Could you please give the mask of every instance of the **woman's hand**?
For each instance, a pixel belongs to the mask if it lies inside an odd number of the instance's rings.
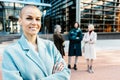
[[[52,72],[53,74],[61,71],[64,69],[64,65],[61,61],[60,63],[56,62],[56,63],[53,67],[53,71]]]

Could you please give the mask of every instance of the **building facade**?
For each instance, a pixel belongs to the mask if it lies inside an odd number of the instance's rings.
[[[21,8],[27,4],[29,4],[36,5],[43,13],[43,9],[50,6],[49,4],[44,3],[44,0],[12,0],[14,1],[6,0],[0,0],[0,32],[4,32],[7,33],[5,32],[12,33],[18,33],[22,32],[21,27],[19,25],[18,21],[20,10]],[[42,20],[42,26],[45,26],[43,24],[44,20]],[[43,31],[44,33],[44,30]]]
[[[88,24],[90,23],[94,24],[96,29],[94,29],[98,32],[120,32],[119,21],[119,0],[89,0],[89,1],[87,0],[83,1],[85,0],[81,1],[82,6],[81,6],[80,10],[81,8],[81,28],[85,31],[87,27]]]
[[[108,32],[106,33],[113,32],[120,32],[120,1],[118,0],[80,0],[78,1],[81,3],[75,2],[79,0],[17,0],[18,1],[34,1],[38,3],[45,3],[50,4],[53,6],[51,7],[47,7],[43,6],[42,8],[40,7],[43,13],[42,22],[42,27],[41,32],[42,30],[44,34],[45,32],[49,33],[53,33],[54,31],[54,27],[56,24],[60,24],[62,28],[62,32],[69,32],[70,30],[73,26],[73,24],[76,20],[76,15],[79,11],[80,13],[80,18],[78,15],[78,19],[80,19],[80,22],[79,22],[81,26],[80,27],[84,33],[85,32],[87,31],[87,25],[90,24],[94,24],[95,26],[95,31],[98,32]],[[23,4],[22,4],[11,2],[12,3],[8,2],[0,1],[0,31],[9,32],[13,33],[20,32],[20,27],[18,24],[18,17],[20,9],[25,5]],[[80,4],[79,10],[76,10],[76,4]]]
[[[0,31],[9,32],[14,33],[18,32],[16,31],[20,29],[17,28],[19,28],[17,24],[18,24],[19,10],[20,12],[21,7],[23,7],[23,5],[21,4],[14,3],[4,2],[0,2]]]
[[[44,24],[46,24],[48,28],[50,33],[53,32],[54,28],[54,27],[56,24],[60,24],[62,28],[62,32],[67,32],[71,29],[69,28],[72,27],[72,24],[75,20],[76,13],[75,9],[76,11],[75,6],[76,2],[75,1],[77,0],[44,0],[46,4],[47,3],[49,3],[53,6],[48,10],[47,11],[46,18],[45,19],[46,23]]]
[[[47,11],[48,14],[46,16],[47,23],[49,23],[48,27],[52,29],[48,29],[51,31],[49,32],[53,32],[54,25],[56,24],[60,24],[62,27],[62,31],[64,32],[68,31],[67,32],[72,28],[73,21],[74,23],[76,20],[76,14],[77,14],[79,10],[80,12],[80,18],[79,16],[82,31],[85,32],[87,31],[87,28],[88,24],[94,24],[95,26],[95,31],[98,32],[120,32],[120,11],[119,7],[120,3],[119,0],[80,0],[80,3],[75,2],[78,0],[43,0],[46,2],[50,3],[52,6],[52,8]],[[80,7],[78,11],[76,11],[76,4],[80,4]]]

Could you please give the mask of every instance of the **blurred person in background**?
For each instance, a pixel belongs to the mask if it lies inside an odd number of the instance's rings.
[[[64,55],[65,57],[65,53],[64,48],[65,47],[64,43],[64,39],[61,34],[61,26],[59,25],[55,25],[55,27],[53,37],[54,43],[57,48],[60,52],[63,58]]]
[[[71,69],[71,57],[74,56],[75,56],[74,68],[73,66],[74,70],[77,70],[77,66],[78,56],[82,56],[81,46],[82,36],[82,31],[81,30],[78,22],[76,22],[74,23],[74,27],[71,31],[70,29],[69,36],[69,48],[68,57],[69,55],[68,60],[68,68]]]
[[[97,35],[95,31],[94,33],[94,25],[93,24],[89,24],[88,27],[88,32],[85,33],[83,38],[84,46],[84,56],[87,62],[87,70],[89,73],[93,73],[94,72],[93,69],[93,60],[96,59],[96,55],[95,46],[97,38]]]

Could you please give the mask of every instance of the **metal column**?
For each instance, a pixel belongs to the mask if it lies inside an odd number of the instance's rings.
[[[6,21],[6,17],[5,8],[3,8],[3,30],[5,34],[6,32],[6,24],[5,26]]]
[[[76,23],[77,21],[80,25],[81,20],[80,13],[81,15],[80,8],[80,3],[81,5],[80,0],[76,0]]]

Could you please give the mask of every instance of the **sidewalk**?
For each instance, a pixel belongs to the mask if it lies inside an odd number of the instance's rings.
[[[71,80],[120,80],[120,75],[119,77],[120,71],[120,41],[119,39],[117,40],[98,40],[96,44],[97,58],[94,62],[94,72],[95,73],[91,74],[86,71],[87,68],[86,61],[84,58],[84,56],[80,57],[79,58],[78,63],[77,67],[78,65],[78,70],[76,71],[72,69],[71,70]],[[65,42],[66,46],[67,46],[65,50],[66,50],[67,53],[68,47],[68,42]],[[65,59],[67,63],[68,61],[68,56],[65,56]],[[74,58],[73,56],[72,65],[73,66],[74,64]]]
[[[94,72],[95,73],[91,74],[86,71],[87,69],[86,62],[84,58],[85,57],[79,57],[78,63],[77,68],[78,66],[78,70],[76,71],[73,69],[71,69],[71,74],[72,72],[71,76],[71,80],[120,80],[120,75],[119,77],[120,73],[120,56],[119,52],[120,54],[120,50],[116,50],[110,51],[112,50],[108,51],[110,50],[105,50],[103,51],[97,51],[97,58],[94,62]],[[72,67],[74,64],[74,58],[72,61]],[[66,62],[68,57],[66,56],[65,56],[65,57]]]
[[[119,77],[120,71],[120,40],[98,40],[96,46],[97,54],[97,58],[94,62],[94,73],[92,74],[89,73],[85,70],[87,69],[86,62],[83,56],[81,57],[79,57],[78,63],[77,68],[78,66],[78,70],[76,71],[72,69],[71,70],[71,80],[120,80],[120,75]],[[12,42],[14,41],[8,41],[10,42],[5,42],[1,44],[0,45],[0,49],[1,51],[0,56],[1,56],[4,49],[4,47],[5,47]],[[65,43],[66,47],[65,48],[66,56],[64,58],[67,64],[68,61],[68,57],[67,55],[68,49],[68,44],[69,44],[67,40]],[[74,57],[72,60],[72,67],[74,64]],[[0,75],[0,80],[2,80],[1,77]],[[0,64],[1,62],[1,57],[0,59]],[[0,70],[1,71],[1,67]],[[1,76],[1,73],[0,74]]]

